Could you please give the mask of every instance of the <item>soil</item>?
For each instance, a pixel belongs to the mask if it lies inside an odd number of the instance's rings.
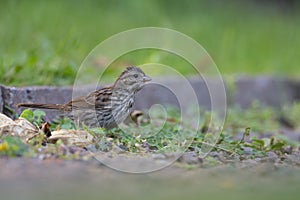
[[[1,199],[28,199],[32,200],[37,199],[86,199],[90,198],[97,199],[165,199],[169,198],[176,199],[215,199],[219,198],[232,199],[251,199],[260,197],[266,199],[299,199],[300,195],[299,187],[300,179],[300,156],[299,152],[295,152],[290,155],[285,155],[279,158],[276,154],[270,153],[266,158],[253,160],[248,159],[240,161],[222,162],[221,159],[217,159],[218,163],[213,166],[208,160],[195,159],[194,153],[185,153],[180,159],[169,166],[153,172],[136,174],[126,173],[110,168],[93,158],[85,160],[66,160],[55,158],[39,159],[41,158],[8,158],[2,157],[0,160],[0,189]],[[222,159],[223,155],[214,155]]]

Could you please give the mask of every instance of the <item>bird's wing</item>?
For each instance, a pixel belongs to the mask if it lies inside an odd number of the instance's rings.
[[[67,103],[67,106],[68,110],[74,109],[78,109],[83,110],[90,109],[95,110],[93,109],[98,108],[109,109],[111,105],[111,99],[112,91],[110,87],[106,87],[99,90],[92,92],[86,96],[80,97],[73,100]]]

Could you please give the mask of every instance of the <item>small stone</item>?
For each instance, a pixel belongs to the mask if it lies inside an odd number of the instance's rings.
[[[162,160],[166,159],[166,156],[162,154],[154,154],[153,153],[152,158],[158,160]]]
[[[278,158],[278,156],[275,152],[271,151],[270,151],[266,153],[267,157],[276,158]]]
[[[122,144],[121,143],[118,147],[122,149],[124,151],[129,151],[129,148],[126,146]]]
[[[254,160],[257,162],[261,162],[261,158],[255,158]]]
[[[278,156],[275,152],[271,151],[270,151],[266,153],[266,157],[262,159],[264,160],[262,161],[270,162],[274,163],[277,162],[278,158]]]
[[[194,152],[187,152],[183,154],[179,160],[182,162],[189,164],[199,164],[200,162],[198,155]]]
[[[293,150],[293,147],[292,146],[288,146],[284,148],[284,153],[288,154],[292,154]]]
[[[249,147],[243,147],[243,153],[246,155],[252,155],[253,151],[253,148]]]
[[[113,152],[119,154],[124,153],[129,150],[128,149],[127,147],[123,145],[119,145],[118,147],[118,145],[114,145],[112,149]]]
[[[220,157],[219,156],[219,153],[214,151],[213,152],[209,152],[209,156],[216,158]]]

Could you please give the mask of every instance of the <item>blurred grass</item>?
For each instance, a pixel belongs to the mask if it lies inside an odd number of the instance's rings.
[[[283,8],[273,3],[268,4],[257,1],[190,1],[186,3],[179,1],[164,0],[142,1],[137,0],[127,1],[116,0],[108,1],[52,1],[33,1],[1,0],[0,12],[0,83],[8,85],[68,85],[72,84],[78,68],[85,57],[97,44],[112,35],[128,29],[146,26],[157,26],[175,29],[192,37],[200,43],[206,49],[218,66],[222,74],[228,75],[237,74],[244,74],[259,75],[263,74],[280,75],[296,77],[300,71],[300,9],[297,3],[291,8]],[[156,51],[133,54],[121,62],[133,64],[147,62],[160,62],[166,64],[181,66],[183,70],[186,62],[177,59],[173,60],[170,56],[158,56],[162,53]],[[187,74],[192,73],[189,68],[182,72]]]

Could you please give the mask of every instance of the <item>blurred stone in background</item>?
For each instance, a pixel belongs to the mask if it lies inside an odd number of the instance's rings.
[[[242,108],[247,108],[251,105],[253,101],[257,100],[263,105],[279,108],[286,104],[290,104],[300,100],[300,81],[282,78],[266,77],[239,77],[232,83],[226,83],[227,102],[228,106],[238,105]],[[12,118],[21,113],[24,108],[17,108],[16,105],[22,102],[48,103],[61,104],[66,103],[72,99],[72,87],[49,87],[45,86],[39,87],[23,87],[19,88],[13,87],[0,86],[0,112],[3,113]],[[157,104],[179,106],[178,101],[173,93],[166,88],[156,84],[149,84],[141,91],[136,96],[136,102],[134,108],[141,110],[150,108],[152,105]],[[204,81],[200,79],[192,78],[189,80],[191,85],[196,93],[198,100],[200,106],[209,110],[211,105],[210,96],[208,90]],[[175,79],[161,80],[162,86],[164,82],[168,85],[172,84],[175,87],[180,87],[181,83]],[[62,114],[54,110],[45,110],[49,119],[52,119],[60,114]],[[91,91],[91,87],[86,86],[79,89],[84,96],[89,91]],[[180,102],[184,105],[189,105],[189,94],[186,94],[185,102]]]

